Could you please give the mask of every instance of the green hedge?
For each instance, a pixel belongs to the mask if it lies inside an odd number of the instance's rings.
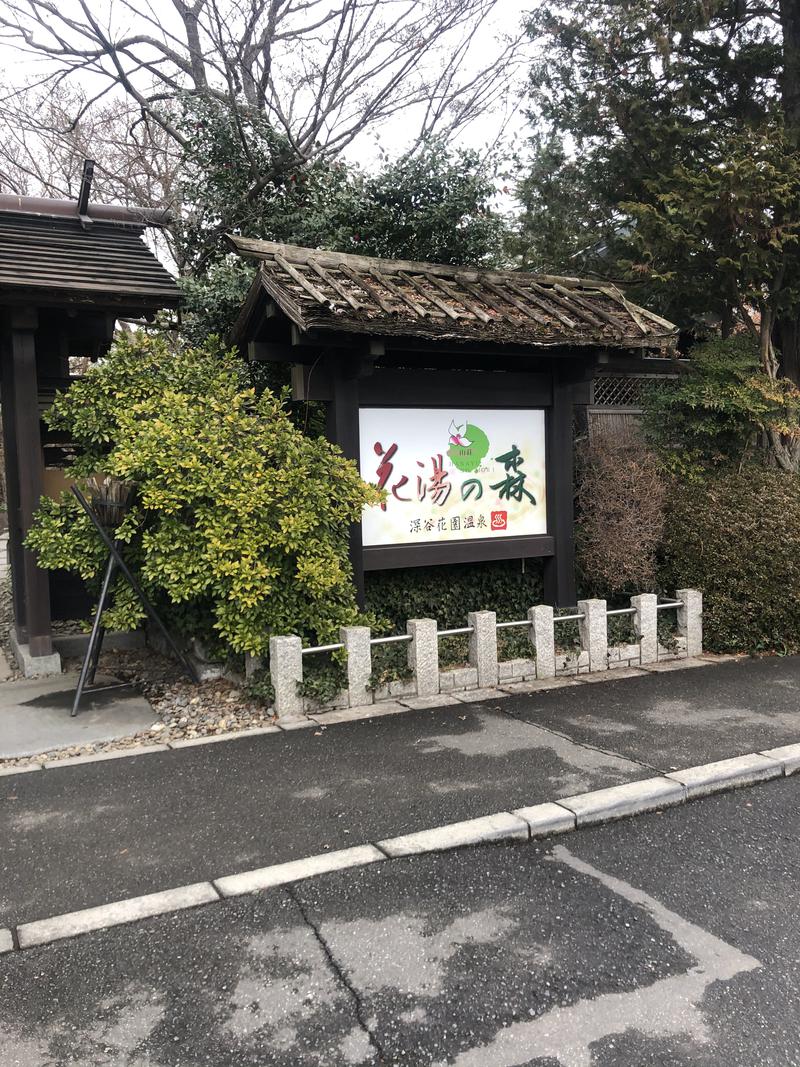
[[[392,632],[405,632],[406,620],[416,618],[435,618],[441,628],[453,628],[465,625],[467,612],[473,610],[495,610],[500,620],[508,621],[525,618],[530,607],[542,602],[541,564],[526,560],[524,572],[519,560],[491,563],[451,565],[378,572],[367,575],[366,590],[367,609],[386,622]]]
[[[704,592],[704,644],[707,649],[719,652],[748,651],[800,651],[800,478],[774,470],[750,468],[743,471],[718,475],[700,484],[676,484],[668,501],[664,549],[663,584],[665,588],[696,587]]]

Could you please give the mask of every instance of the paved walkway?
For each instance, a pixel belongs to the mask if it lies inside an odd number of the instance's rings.
[[[78,674],[65,674],[41,679],[4,682],[0,685],[0,760],[33,755],[53,749],[75,747],[129,736],[148,729],[158,719],[148,701],[129,686],[120,686],[118,679],[98,674],[93,688],[83,696],[78,715],[73,718],[70,714],[78,679]]]
[[[0,926],[16,924],[114,900],[290,860],[637,779],[657,773],[800,740],[800,659],[735,662],[436,709],[289,733],[246,738],[218,744],[0,778]]]

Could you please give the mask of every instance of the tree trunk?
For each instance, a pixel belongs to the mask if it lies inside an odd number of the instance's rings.
[[[786,134],[790,145],[796,150],[800,150],[800,0],[780,0],[779,7],[783,41],[783,72],[781,80],[781,99]],[[775,340],[780,360],[780,374],[800,387],[800,314],[794,313],[782,318],[776,323]]]
[[[759,342],[760,360],[764,373],[773,380],[778,377],[778,362],[773,342],[774,324],[774,314],[768,307],[761,305],[760,312]]]
[[[781,375],[800,388],[800,318],[795,315],[789,315],[780,319],[776,326],[775,337],[776,347],[779,353]]]
[[[791,145],[796,149],[800,149],[800,0],[780,0],[780,16],[783,39],[783,74],[781,85],[782,105],[787,136]]]

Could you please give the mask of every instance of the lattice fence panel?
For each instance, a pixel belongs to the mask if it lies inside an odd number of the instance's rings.
[[[594,381],[594,407],[600,407],[641,409],[644,405],[645,397],[648,392],[656,388],[660,388],[673,379],[648,376],[600,375]]]

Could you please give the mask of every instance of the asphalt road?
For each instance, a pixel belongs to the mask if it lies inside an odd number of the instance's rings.
[[[413,1067],[674,1067],[678,1065],[765,1067],[800,1064],[800,911],[800,776],[537,844],[499,845],[393,861],[315,879],[295,886],[0,957],[0,1062],[6,1067],[123,1065],[127,1067],[409,1065]]]
[[[238,740],[201,747],[0,778],[0,926],[12,924],[338,849],[493,812],[648,776],[651,770],[627,759],[567,739],[486,706],[459,705],[432,712],[410,712],[384,718]]]
[[[554,691],[547,701],[517,700],[504,706],[504,710],[542,727],[558,729],[575,742],[604,747],[630,759],[648,763],[661,771],[699,764],[800,741],[800,656],[733,660],[711,667],[679,670],[660,675],[629,678],[617,683],[601,683]]]
[[[651,776],[655,773],[800,740],[800,658],[742,661],[566,688],[279,735],[248,738],[203,747],[0,778],[0,925],[13,925],[109,901],[238,872]]]

